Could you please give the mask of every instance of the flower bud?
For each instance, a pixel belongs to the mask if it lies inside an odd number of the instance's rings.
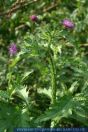
[[[39,18],[35,15],[31,15],[33,16],[30,16],[31,21],[36,22],[38,19]]]
[[[67,19],[65,19],[64,21],[63,19],[63,24],[65,28],[68,28],[73,29],[74,27],[74,23]]]
[[[12,43],[9,47],[9,52],[10,56],[12,56],[16,54],[17,52],[17,48],[16,44]]]

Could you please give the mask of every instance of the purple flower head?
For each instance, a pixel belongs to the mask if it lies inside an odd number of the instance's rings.
[[[67,19],[64,19],[63,22],[64,27],[72,29],[73,27],[74,29],[74,23]]]
[[[9,48],[9,52],[10,56],[15,55],[17,52],[17,48],[16,44],[12,43]]]
[[[31,17],[30,15],[30,19],[34,22],[35,22],[39,19],[38,18],[36,15],[32,15]]]

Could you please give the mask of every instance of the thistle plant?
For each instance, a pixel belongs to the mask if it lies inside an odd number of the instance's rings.
[[[0,44],[1,48],[0,57],[0,81],[1,79],[0,86],[0,132],[12,132],[14,127],[46,128],[57,127],[84,127],[88,126],[88,59],[88,55],[87,50],[88,46],[87,44],[88,40],[87,29],[88,25],[87,18],[87,1],[70,1],[68,4],[68,1],[60,1],[52,2],[48,0],[44,1],[42,0],[37,3],[37,0],[32,1],[25,1],[20,3],[18,2],[14,3],[13,1],[5,2],[3,5],[3,1],[0,1],[1,5],[0,22],[1,25],[0,30],[1,31],[0,38]],[[19,45],[20,50],[21,51],[17,50]],[[17,42],[15,43],[8,44],[11,42]]]
[[[13,60],[10,66],[13,70],[13,72],[17,68],[18,72],[14,77],[16,78],[16,82],[9,82],[14,86],[13,90],[11,90],[10,98],[11,98],[17,94],[19,98],[20,98],[25,101],[24,102],[27,112],[31,114],[30,115],[29,120],[31,120],[31,116],[33,118],[32,122],[33,122],[35,126],[40,124],[42,127],[41,123],[44,122],[50,121],[50,127],[56,127],[59,122],[65,120],[63,119],[78,118],[83,124],[82,119],[87,126],[86,119],[85,106],[84,108],[85,103],[84,100],[87,99],[85,93],[79,93],[75,94],[75,92],[78,88],[79,84],[79,81],[72,82],[75,80],[75,72],[73,76],[70,72],[69,77],[67,71],[72,72],[73,72],[69,67],[70,64],[72,68],[72,66],[75,61],[75,65],[74,72],[76,67],[78,67],[79,61],[81,66],[81,61],[79,57],[77,61],[75,57],[74,56],[75,48],[71,49],[74,51],[70,56],[65,54],[68,53],[68,50],[64,51],[67,41],[67,39],[71,44],[73,43],[68,40],[68,33],[71,35],[74,35],[67,31],[67,34],[62,33],[60,30],[53,26],[53,27],[46,25],[42,28],[38,27],[37,29],[36,27],[36,32],[30,35],[28,33],[24,39],[23,37],[23,44],[21,41],[21,51]],[[24,73],[19,74],[19,71],[20,65],[17,64],[22,62],[24,59],[24,65],[26,61],[27,61],[29,68],[25,71],[24,69]],[[80,116],[77,112],[78,108],[83,110],[78,113],[84,114],[84,118]],[[62,78],[66,77],[67,75],[69,79],[67,81],[67,87],[66,89],[65,80]],[[48,103],[44,102],[42,103],[46,103],[46,106],[44,107],[41,102],[47,100],[47,102]],[[65,41],[63,38],[63,34],[66,38],[67,37]],[[33,108],[37,109],[37,111],[32,111]],[[34,81],[31,82],[31,78],[34,78]],[[71,26],[67,28],[70,30]],[[80,103],[78,103],[78,100],[80,100]],[[15,88],[20,87],[20,89]],[[71,78],[70,79],[70,74],[71,74]],[[19,87],[18,84],[20,81],[19,85],[20,84]],[[67,22],[66,24],[68,25],[69,26]],[[72,24],[73,26],[73,23],[69,23]],[[71,60],[71,62],[68,61]],[[24,91],[24,93],[21,92]],[[74,44],[73,47],[75,46]],[[40,84],[42,83],[43,85]],[[82,105],[83,102],[83,107]],[[66,29],[65,32],[66,33]]]

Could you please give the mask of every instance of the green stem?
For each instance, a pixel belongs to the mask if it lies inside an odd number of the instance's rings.
[[[51,99],[51,104],[55,104],[56,103],[56,91],[57,91],[57,88],[56,88],[56,64],[52,55],[52,57],[51,48],[50,48],[51,43],[49,43],[49,45],[48,44],[49,64],[50,64],[50,71],[51,71],[51,88],[52,88],[51,91],[52,92],[52,99]],[[51,120],[51,127],[54,127],[55,126],[55,121],[54,120]],[[51,41],[50,41],[51,42]]]
[[[54,104],[56,103],[56,70],[55,63],[53,59],[52,55],[50,51],[50,47],[49,50],[49,60],[51,73],[51,79],[52,93],[52,99],[51,103]]]

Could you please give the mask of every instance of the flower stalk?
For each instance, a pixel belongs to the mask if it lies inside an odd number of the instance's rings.
[[[56,69],[55,62],[52,55],[50,47],[50,44],[48,48],[49,56],[49,61],[51,74],[51,84],[52,90],[51,88],[52,93],[52,97],[51,104],[55,104],[56,102]]]

